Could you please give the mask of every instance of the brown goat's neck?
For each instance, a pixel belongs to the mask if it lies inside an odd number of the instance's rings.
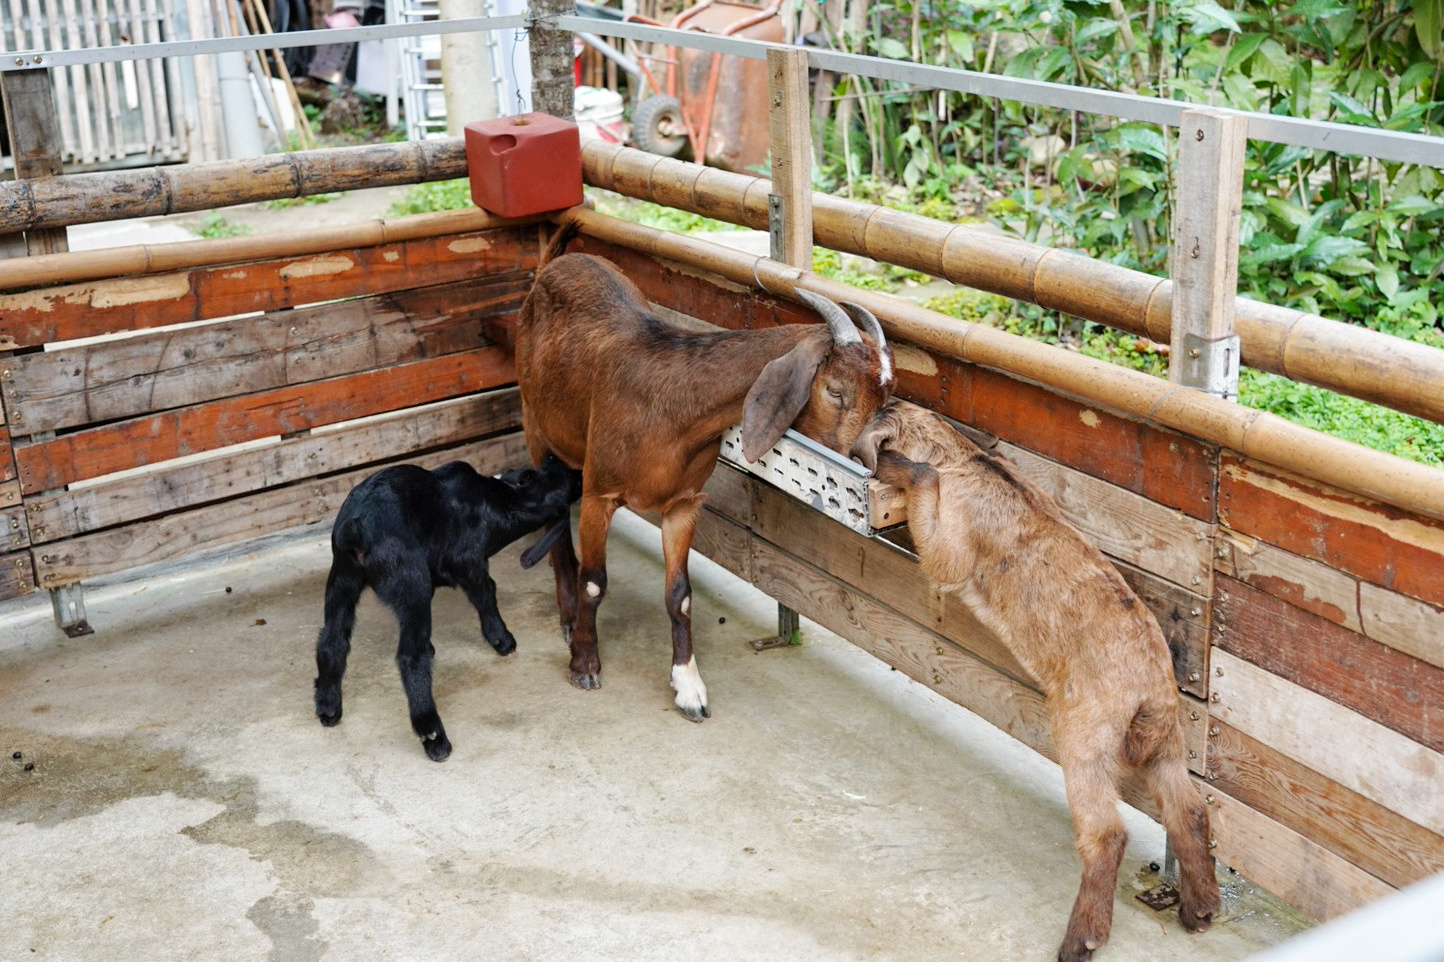
[[[679,383],[639,385],[635,386],[661,400],[682,420],[694,424],[706,435],[719,434],[740,421],[747,393],[768,363],[784,355],[806,337],[816,336],[810,326],[789,325],[758,330],[671,334],[654,345],[654,350],[686,353],[688,364],[669,366]],[[638,365],[637,373],[640,377],[648,365]]]

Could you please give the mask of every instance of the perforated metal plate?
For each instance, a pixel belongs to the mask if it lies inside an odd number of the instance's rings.
[[[875,525],[870,507],[869,486],[872,477],[863,466],[790,429],[777,444],[752,464],[743,457],[740,427],[735,426],[723,435],[721,457],[733,465],[765,480],[789,495],[856,531],[869,536],[901,522],[902,517]]]

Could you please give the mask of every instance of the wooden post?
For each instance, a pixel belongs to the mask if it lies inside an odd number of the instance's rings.
[[[1243,166],[1247,139],[1247,117],[1226,111],[1198,108],[1184,112],[1180,137],[1172,266],[1173,288],[1170,367],[1170,379],[1231,400],[1238,396],[1239,342],[1235,327]]]
[[[63,174],[61,136],[50,72],[43,68],[0,73],[0,89],[17,179],[34,180],[58,176]],[[0,253],[16,255],[59,253],[69,250],[66,227],[26,230],[22,238],[0,239]]]
[[[574,4],[571,0],[532,0],[529,11],[532,26],[529,37],[533,76],[532,109],[570,120],[574,118],[574,92],[575,86],[573,40],[571,32],[557,29],[546,19],[573,12]]]
[[[773,192],[769,196],[770,258],[807,271],[812,269],[813,230],[811,196],[812,147],[810,131],[807,83],[807,54],[801,49],[784,50],[768,50],[770,114],[770,150]],[[774,637],[752,642],[756,650],[790,645],[800,629],[800,617],[796,611],[778,602],[778,634]]]
[[[773,192],[769,197],[770,227],[773,238],[771,258],[805,270],[812,269],[813,226],[811,200],[812,151],[807,93],[807,54],[801,49],[770,49],[768,53],[770,112],[770,150]]]

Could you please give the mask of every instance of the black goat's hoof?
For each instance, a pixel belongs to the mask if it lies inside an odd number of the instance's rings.
[[[499,656],[504,656],[512,654],[517,649],[517,644],[513,636],[507,635],[498,642],[493,642],[487,639]]]
[[[324,727],[334,727],[340,723],[342,716],[342,712],[338,709],[334,714],[322,714],[318,713],[318,719]]]
[[[322,697],[319,692],[316,701],[316,710],[317,716],[323,726],[328,727],[335,727],[342,719],[342,706],[339,693],[333,697]]]
[[[438,762],[446,760],[451,753],[452,747],[444,732],[437,731],[421,739],[423,748],[430,759]]]

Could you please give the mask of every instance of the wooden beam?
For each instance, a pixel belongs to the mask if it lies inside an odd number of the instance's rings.
[[[770,152],[773,192],[768,202],[775,208],[770,230],[773,236],[771,258],[807,270],[812,269],[813,225],[811,198],[812,158],[807,91],[808,71],[806,50],[796,49],[768,49],[770,120]]]

